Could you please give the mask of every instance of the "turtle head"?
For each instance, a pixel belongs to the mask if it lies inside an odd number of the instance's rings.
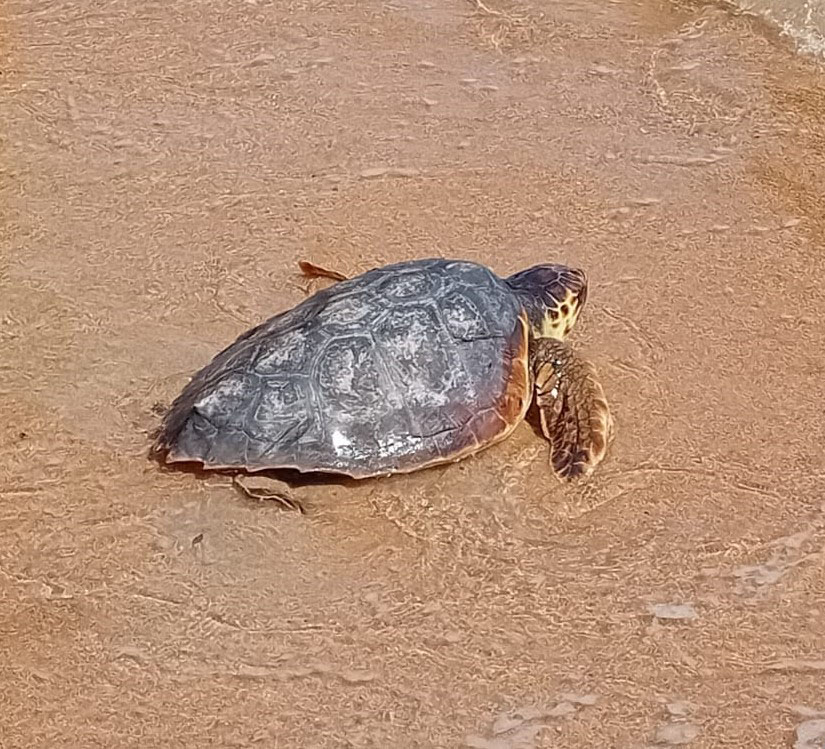
[[[539,338],[552,338],[563,340],[575,324],[586,300],[587,294],[587,278],[585,273],[581,270],[557,264],[541,264],[521,271],[507,278],[508,285],[518,294],[526,311],[533,335]]]

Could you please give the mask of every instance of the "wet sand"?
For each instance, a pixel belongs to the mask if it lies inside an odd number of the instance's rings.
[[[699,4],[507,1],[274,2],[198,3],[6,4],[3,14],[0,306],[0,643],[0,744],[4,747],[260,746],[275,747],[635,747],[686,742],[692,747],[791,747],[798,725],[824,716],[825,624],[825,458],[823,452],[825,82],[820,71],[748,20]],[[506,442],[458,465],[381,481],[302,487],[306,515],[240,497],[225,477],[162,470],[145,455],[160,413],[197,369],[248,327],[304,298],[296,262],[304,259],[351,274],[385,263],[433,254],[483,261],[504,275],[536,262],[564,261],[587,269],[592,288],[574,341],[599,369],[616,418],[616,440],[606,461],[587,484],[566,488],[552,478],[545,443],[524,423]]]

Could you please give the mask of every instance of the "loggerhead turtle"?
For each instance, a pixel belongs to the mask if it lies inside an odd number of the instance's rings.
[[[196,462],[208,469],[242,469],[248,472],[279,469],[339,474],[357,479],[408,472],[463,459],[507,437],[524,417],[535,394],[542,430],[550,444],[552,469],[561,480],[588,475],[604,456],[613,433],[613,423],[604,394],[592,365],[575,354],[564,341],[586,301],[587,281],[584,271],[556,264],[541,264],[503,278],[478,263],[438,258],[402,262],[371,270],[352,279],[305,263],[301,266],[340,281],[241,335],[195,375],[172,404],[161,425],[154,448],[168,462]]]

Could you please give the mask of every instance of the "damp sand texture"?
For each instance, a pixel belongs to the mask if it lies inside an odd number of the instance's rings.
[[[182,3],[6,4],[2,10],[2,233],[0,237],[0,643],[0,742],[4,747],[461,747],[521,749],[604,746],[776,747],[815,742],[823,717],[825,486],[822,414],[825,313],[821,176],[825,171],[825,83],[815,63],[751,18],[705,4],[398,0],[354,3]],[[161,413],[193,373],[244,330],[306,297],[295,263],[304,259],[351,275],[385,263],[438,254],[484,262],[503,275],[539,262],[565,262],[588,271],[591,291],[574,343],[597,366],[617,424],[612,451],[588,483],[570,488],[552,479],[545,444],[525,422],[504,442],[461,464],[387,480],[301,487],[305,515],[239,496],[228,478],[162,470],[145,456]]]

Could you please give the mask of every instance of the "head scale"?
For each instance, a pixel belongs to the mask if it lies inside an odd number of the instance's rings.
[[[587,276],[582,270],[556,264],[544,264],[535,266],[519,272],[509,277],[506,281],[521,298],[526,310],[533,334],[541,338],[555,338],[561,340],[565,338],[574,325],[585,303],[587,295]]]

